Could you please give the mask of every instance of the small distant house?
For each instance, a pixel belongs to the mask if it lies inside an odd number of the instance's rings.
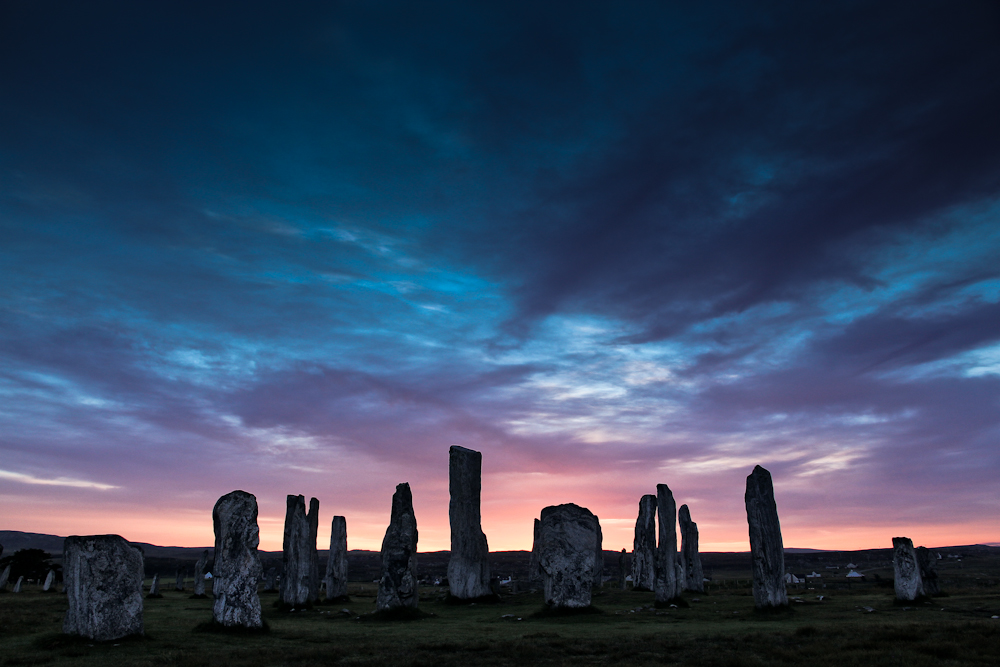
[[[795,575],[791,573],[786,573],[785,578],[785,584],[793,584],[802,583],[802,579],[799,578]]]
[[[858,567],[857,565],[852,562],[850,563],[848,563],[845,567],[850,570],[853,570]]]
[[[823,576],[822,575],[814,571],[810,574],[806,574],[806,578],[820,578]]]
[[[865,575],[861,574],[856,571],[852,569],[846,576],[847,578],[858,579],[865,579]]]

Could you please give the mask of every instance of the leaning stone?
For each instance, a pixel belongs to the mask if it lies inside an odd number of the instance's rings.
[[[532,548],[529,560],[529,565],[528,578],[529,582],[541,581],[544,576],[540,568],[538,556],[538,548],[540,536],[541,524],[540,519],[534,519],[533,530],[533,539]]]
[[[207,567],[209,556],[209,550],[205,549],[196,563],[194,571],[194,596],[199,597],[205,597],[205,571]]]
[[[332,520],[329,556],[324,579],[326,590],[327,601],[347,597],[348,568],[347,553],[347,536],[346,519],[342,516],[334,516]]]
[[[149,592],[146,597],[149,598],[160,598],[163,596],[159,592],[159,574],[155,573],[153,578],[151,584]]]
[[[902,601],[912,601],[925,594],[918,560],[910,538],[904,537],[892,537],[893,549],[894,586],[896,598]]]
[[[656,495],[648,494],[640,498],[638,515],[636,523],[633,550],[632,577],[633,581],[633,591],[652,591],[655,585],[656,520]]]
[[[450,494],[449,513],[451,533],[451,548],[448,566],[448,577],[450,594],[457,599],[473,599],[491,595],[488,541],[481,527],[481,475],[482,453],[459,446],[451,446],[449,452],[449,490]]]
[[[77,635],[98,641],[106,641],[143,633],[143,605],[142,588],[144,573],[142,552],[117,535],[71,536],[65,539],[63,559],[65,589],[67,594],[68,606],[63,625],[63,633]]]
[[[22,589],[22,585],[24,577],[20,575],[14,586],[12,590],[13,593],[20,593]]]
[[[680,596],[681,589],[678,577],[677,541],[676,530],[676,506],[672,493],[666,484],[657,484],[657,518],[659,529],[659,538],[656,555],[655,600],[660,603],[667,603]]]
[[[752,561],[753,583],[753,593],[756,609],[787,606],[788,602],[784,578],[784,560],[783,545],[770,472],[758,465],[747,478],[745,498]]]
[[[262,569],[257,550],[259,542],[258,508],[255,496],[240,489],[221,497],[213,508],[213,519],[215,535],[215,559],[213,585],[214,596],[213,617],[216,623],[231,627],[261,628],[263,624],[257,586]]]
[[[928,596],[936,595],[940,592],[938,576],[936,572],[936,557],[925,547],[920,547],[916,548],[916,553],[924,594]]]
[[[184,572],[179,568],[176,572],[175,583],[175,591],[182,591],[185,589],[184,580]]]
[[[698,543],[699,539],[697,524],[691,520],[689,508],[686,504],[679,507],[678,518],[681,535],[681,562],[683,577],[683,590],[698,592],[704,592],[704,578]]]
[[[55,577],[55,571],[50,569],[44,581],[43,588],[43,592],[47,592],[51,590],[54,583]]]
[[[318,522],[318,499],[312,498],[310,502],[310,514],[306,513],[304,496],[288,495],[287,499],[283,546],[283,574],[281,578],[279,598],[283,603],[292,607],[302,607],[318,600],[318,556],[316,550],[316,538]]]
[[[408,483],[398,484],[393,496],[390,522],[384,537],[381,549],[381,576],[376,601],[376,611],[383,611],[406,607],[417,608],[419,600],[417,574],[417,550],[418,536],[417,525],[412,504],[412,496]]]
[[[573,504],[544,507],[541,513],[541,526],[539,544],[539,564],[544,576],[544,595],[546,604],[553,608],[585,608],[591,605],[591,591],[595,578],[599,525],[597,517],[587,509]]]
[[[0,590],[5,590],[7,584],[9,580],[10,572],[10,564],[4,568],[4,569],[0,575]]]
[[[627,561],[628,557],[626,549],[623,548],[619,556],[618,563],[618,582],[621,590],[626,590],[627,585],[628,567],[628,563]]]

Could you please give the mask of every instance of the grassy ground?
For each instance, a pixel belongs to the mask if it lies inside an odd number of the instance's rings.
[[[66,598],[31,588],[20,594],[0,593],[0,665],[176,665],[212,667],[282,665],[566,665],[602,664],[779,665],[988,665],[1000,665],[1000,618],[1000,587],[969,590],[909,608],[893,605],[892,590],[835,591],[823,602],[815,598],[822,590],[791,591],[803,599],[785,614],[754,614],[748,589],[735,589],[688,597],[688,608],[654,609],[652,594],[605,589],[595,595],[594,605],[601,613],[559,617],[539,615],[543,602],[538,592],[505,597],[501,603],[460,606],[445,604],[443,589],[422,588],[420,609],[428,615],[411,621],[382,621],[368,615],[374,608],[375,584],[351,585],[349,603],[302,612],[283,613],[274,608],[275,594],[261,594],[270,633],[256,636],[239,636],[200,631],[197,626],[211,619],[211,600],[191,600],[187,594],[166,590],[162,599],[145,600],[146,637],[101,644],[60,635]]]

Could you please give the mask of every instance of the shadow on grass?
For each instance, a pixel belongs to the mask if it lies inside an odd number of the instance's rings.
[[[209,633],[222,634],[234,636],[258,636],[270,633],[270,626],[265,620],[261,628],[252,628],[241,626],[229,626],[219,623],[213,619],[213,620],[200,623],[194,627],[192,631],[196,633]]]

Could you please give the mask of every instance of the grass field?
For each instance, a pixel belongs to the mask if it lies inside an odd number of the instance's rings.
[[[270,633],[246,637],[205,631],[202,625],[211,619],[211,599],[193,600],[185,593],[165,591],[163,599],[145,600],[145,637],[103,644],[63,636],[60,631],[66,598],[31,587],[21,594],[0,594],[0,665],[188,665],[192,666],[323,665],[587,665],[591,664],[790,665],[1000,665],[1000,618],[1000,588],[968,589],[909,608],[894,605],[891,589],[836,591],[823,602],[815,598],[822,590],[791,591],[802,598],[785,614],[765,615],[754,613],[749,589],[729,589],[688,597],[688,608],[653,609],[653,594],[609,589],[595,593],[594,606],[600,613],[560,617],[538,614],[543,608],[540,592],[506,596],[500,603],[459,606],[445,604],[443,588],[423,587],[420,608],[427,615],[415,621],[384,621],[368,615],[374,610],[375,584],[353,584],[349,603],[302,612],[280,612],[274,607],[275,593],[261,594]]]

